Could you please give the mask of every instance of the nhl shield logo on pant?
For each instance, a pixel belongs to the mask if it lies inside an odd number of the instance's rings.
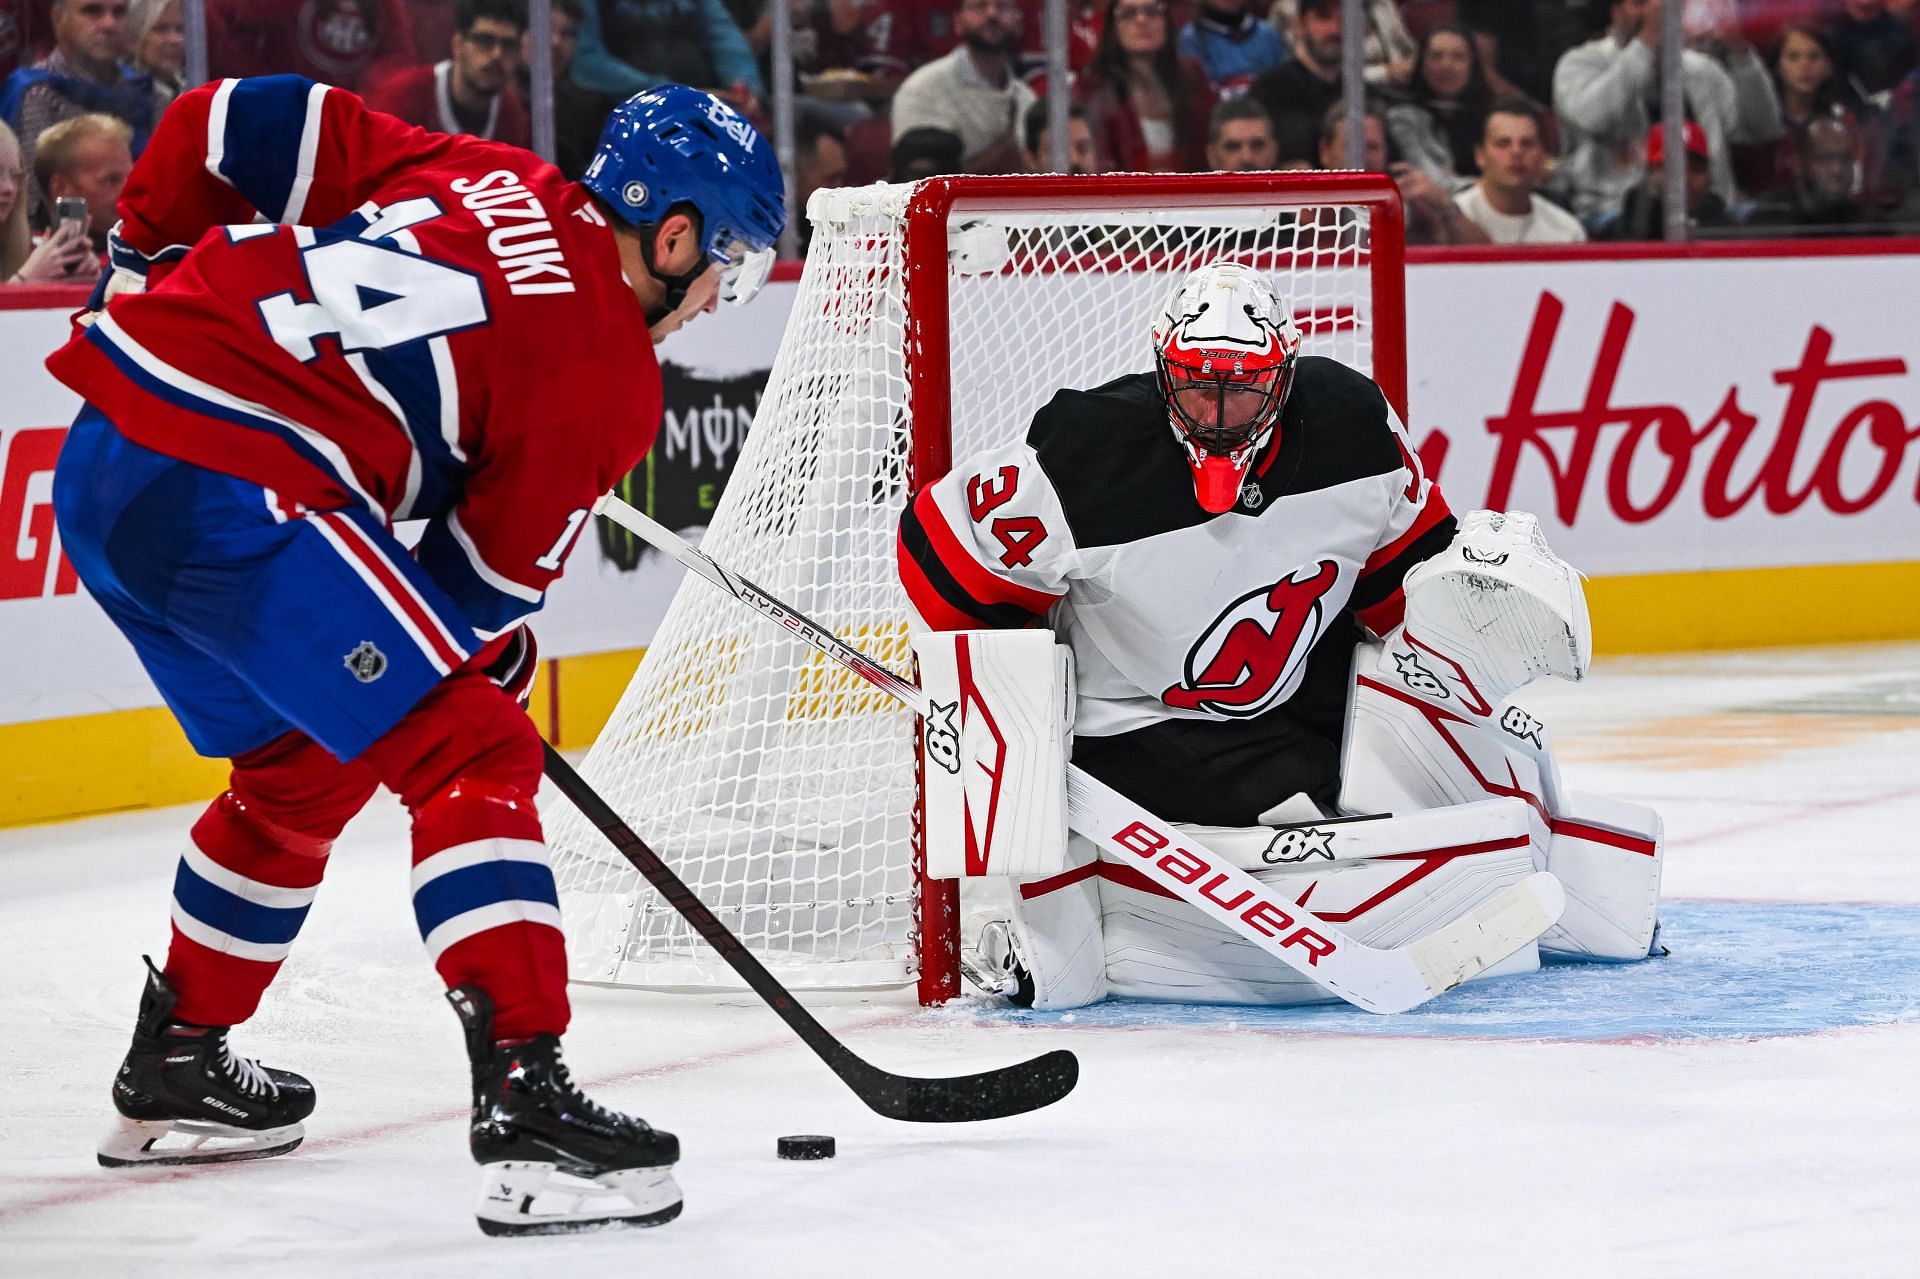
[[[371,641],[362,641],[357,647],[344,657],[343,662],[355,679],[364,684],[373,682],[381,677],[387,669],[388,659]]]

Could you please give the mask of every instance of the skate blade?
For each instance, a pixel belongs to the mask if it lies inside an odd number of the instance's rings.
[[[149,1121],[118,1117],[115,1125],[97,1147],[97,1160],[103,1168],[231,1162],[266,1158],[286,1153],[300,1146],[305,1134],[301,1123],[263,1130],[250,1130],[222,1124],[185,1119]]]
[[[670,1166],[617,1171],[588,1181],[559,1171],[551,1162],[506,1161],[483,1166],[482,1192],[476,1214],[480,1230],[490,1236],[564,1234],[619,1227],[643,1227],[663,1224],[679,1216],[684,1202]]]

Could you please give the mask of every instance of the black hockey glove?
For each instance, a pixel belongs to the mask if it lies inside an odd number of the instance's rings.
[[[529,626],[522,624],[490,641],[473,659],[484,674],[525,709],[528,705],[538,663],[536,640]]]

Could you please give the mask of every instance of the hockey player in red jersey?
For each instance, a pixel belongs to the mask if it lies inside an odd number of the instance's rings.
[[[534,805],[542,746],[522,707],[536,661],[527,625],[587,521],[591,504],[651,448],[663,408],[654,344],[722,297],[744,301],[764,280],[784,217],[782,178],[764,138],[722,101],[679,85],[645,91],[613,112],[588,175],[577,185],[527,151],[477,139],[431,134],[367,109],[350,92],[283,75],[205,85],[173,104],[129,181],[94,315],[48,366],[87,400],[60,457],[53,497],[65,548],[89,590],[127,636],[198,751],[234,761],[229,787],[196,823],[175,877],[168,962],[150,973],[131,1050],[113,1086],[119,1122],[99,1150],[105,1166],[265,1157],[294,1149],[315,1095],[305,1078],[232,1055],[227,1029],[251,1016],[293,942],[323,877],[332,840],[381,784],[413,814],[412,900],[422,938],[466,1027],[475,1088],[472,1152],[487,1169],[479,1216],[488,1233],[659,1223],[679,1213],[675,1138],[580,1095],[559,1056],[569,1014],[557,898]],[[548,1210],[547,1177],[580,1180],[611,1208]],[[395,523],[426,521],[413,551],[394,538]]]
[[[1562,875],[1571,905],[1542,947],[1605,958],[1644,958],[1651,943],[1658,882],[1658,815],[1561,789],[1542,725],[1503,702],[1534,675],[1584,676],[1592,642],[1577,575],[1547,549],[1531,516],[1481,512],[1456,520],[1377,384],[1333,359],[1300,354],[1301,335],[1267,277],[1247,265],[1218,261],[1184,277],[1153,328],[1156,369],[1053,395],[1021,438],[965,459],[916,496],[899,525],[900,581],[928,633],[961,633],[950,661],[929,634],[915,637],[923,671],[958,671],[953,688],[927,686],[930,702],[992,725],[991,758],[968,773],[965,750],[940,768],[965,780],[951,806],[928,801],[927,815],[959,813],[966,868],[1045,862],[1033,849],[1063,847],[1057,870],[1018,880],[1011,920],[989,931],[973,964],[984,983],[1056,1009],[1114,994],[1221,1002],[1302,1002],[1331,995],[1079,838],[1022,823],[1059,807],[1006,801],[1007,779],[1033,773],[1005,757],[1071,723],[1073,764],[1167,821],[1205,828],[1204,844],[1366,939],[1411,940],[1538,869]],[[1027,686],[994,674],[994,630],[1046,624],[1071,654],[1065,716],[1041,698],[995,704],[1001,689]],[[1338,827],[1336,819],[1386,812],[1392,821]],[[1503,972],[1538,963],[1531,943]]]

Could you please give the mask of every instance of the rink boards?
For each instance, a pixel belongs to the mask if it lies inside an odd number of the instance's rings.
[[[1414,251],[1407,282],[1410,431],[1456,510],[1487,506],[1535,510],[1555,548],[1588,573],[1598,652],[1615,653],[1920,636],[1920,370],[1915,370],[1920,240],[1548,251]],[[64,338],[76,296],[46,289],[0,293],[0,634],[7,639],[9,679],[0,688],[0,825],[192,798],[218,788],[221,766],[193,758],[125,645],[79,588],[58,549],[49,503],[53,462],[76,401],[37,362]],[[649,506],[682,527],[702,523],[746,434],[797,288],[789,275],[724,323],[695,324],[663,348],[669,414],[645,481]],[[617,695],[680,578],[656,556],[585,538],[538,627],[549,663],[534,709],[548,732],[566,745],[585,745]]]

